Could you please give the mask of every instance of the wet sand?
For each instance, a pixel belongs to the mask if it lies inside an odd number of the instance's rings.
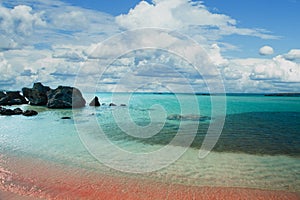
[[[299,193],[284,191],[275,191],[255,189],[239,188],[190,186],[174,184],[134,177],[102,174],[93,172],[79,168],[70,167],[43,161],[38,159],[2,158],[0,170],[0,199],[6,200],[23,199],[108,199],[128,199],[133,200],[144,199],[148,200],[153,199],[163,199],[177,200],[192,199],[268,199],[274,200],[291,199],[296,200],[300,199]]]

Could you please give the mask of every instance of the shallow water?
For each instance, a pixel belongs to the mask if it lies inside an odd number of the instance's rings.
[[[212,152],[203,159],[199,159],[198,154],[209,124],[215,123],[214,118],[201,121],[193,120],[166,120],[167,116],[174,114],[211,116],[211,104],[209,96],[197,96],[200,113],[196,112],[189,95],[182,95],[179,102],[175,95],[143,94],[135,94],[128,103],[125,98],[126,94],[120,94],[112,101],[110,93],[98,93],[100,101],[107,104],[113,101],[119,105],[126,102],[126,107],[119,106],[115,107],[103,106],[96,108],[87,107],[82,109],[73,110],[51,110],[41,107],[22,106],[23,109],[34,109],[40,112],[36,117],[12,116],[0,116],[0,153],[13,157],[40,159],[49,162],[72,166],[98,173],[121,175],[139,177],[171,183],[178,183],[188,185],[207,186],[243,187],[292,191],[300,191],[300,99],[296,97],[233,96],[226,97],[227,111],[225,124],[221,136]],[[116,171],[105,166],[92,156],[82,143],[80,139],[80,134],[86,135],[100,144],[103,138],[99,131],[99,125],[109,140],[120,148],[133,153],[150,153],[160,149],[166,145],[173,139],[181,125],[187,138],[190,134],[196,122],[197,135],[190,147],[179,160],[165,168],[154,172],[143,174],[129,174]],[[147,125],[152,125],[159,132],[150,138],[139,138],[135,136],[130,136],[115,122],[114,113],[124,117],[128,108],[132,120],[125,119],[120,121],[123,128],[133,128],[127,124],[133,122],[142,127],[138,130],[146,130]],[[107,155],[120,160],[125,158],[118,158],[102,144],[98,149]],[[185,136],[172,145],[177,149],[184,148]],[[76,123],[85,128],[83,133],[78,134]],[[94,94],[85,94],[87,100],[91,100]],[[69,116],[71,119],[61,120],[65,116]],[[184,113],[180,107],[180,103],[184,108]]]

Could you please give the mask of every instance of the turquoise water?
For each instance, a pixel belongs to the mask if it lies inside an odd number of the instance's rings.
[[[181,126],[185,135],[171,145],[174,151],[184,149],[187,145],[186,141],[190,139],[191,133],[196,126],[196,136],[183,155],[173,163],[160,170],[138,175],[132,174],[125,174],[129,176],[145,176],[151,179],[193,185],[233,186],[294,191],[300,192],[300,100],[296,97],[265,97],[261,95],[241,96],[226,96],[226,113],[225,124],[220,137],[215,147],[207,157],[200,159],[198,155],[209,125],[216,122],[216,118],[212,114],[211,96],[174,95],[170,94],[135,94],[131,96],[130,101],[126,100],[126,94],[118,94],[112,98],[111,93],[98,93],[101,103],[107,103],[99,108],[87,107],[75,110],[52,110],[42,107],[21,106],[25,109],[36,109],[40,114],[34,117],[12,116],[0,116],[0,154],[36,158],[82,168],[101,173],[123,173],[107,167],[90,154],[79,138],[85,137],[95,142],[98,151],[110,157],[113,163],[117,165],[119,161],[129,159],[116,155],[105,146],[103,135],[99,133],[101,128],[105,134],[106,139],[119,148],[132,153],[149,153],[154,152],[169,144],[176,135]],[[183,120],[167,120],[167,117],[174,114],[188,117]],[[91,100],[95,94],[85,94],[86,101]],[[115,102],[118,106],[114,107],[106,106],[111,102]],[[198,120],[198,115],[205,116],[204,120]],[[197,98],[197,108],[193,102],[193,98]],[[68,120],[61,120],[66,116],[72,117]],[[157,131],[156,135],[151,135],[150,131]],[[223,98],[215,96],[216,102]],[[119,124],[116,123],[116,114],[119,120]],[[122,102],[128,106],[119,106]],[[135,123],[138,128],[130,126]],[[220,109],[217,103],[215,110]],[[134,134],[128,135],[131,130]],[[162,164],[160,159],[157,164]],[[127,112],[130,114],[128,119]]]

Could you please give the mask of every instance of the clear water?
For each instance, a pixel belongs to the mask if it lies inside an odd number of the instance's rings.
[[[110,93],[98,93],[101,103],[108,104],[113,101],[117,104],[126,103],[127,107],[115,106],[117,107],[102,106],[98,108],[87,107],[75,110],[52,110],[42,107],[23,106],[24,109],[36,109],[40,114],[34,117],[12,116],[0,116],[0,154],[35,158],[67,165],[74,166],[101,173],[109,173],[120,174],[122,173],[109,169],[92,156],[81,142],[75,123],[79,123],[84,128],[84,133],[96,141],[100,141],[99,130],[99,125],[109,140],[120,148],[135,153],[146,153],[155,151],[168,144],[176,134],[180,124],[191,128],[196,122],[198,127],[196,138],[182,157],[166,168],[142,175],[125,174],[129,176],[144,176],[148,178],[170,182],[192,185],[232,186],[293,191],[300,191],[300,99],[296,97],[265,97],[260,95],[244,96],[226,96],[227,110],[226,121],[220,138],[212,152],[202,160],[198,158],[199,151],[208,127],[210,123],[214,123],[214,119],[197,120],[189,118],[185,120],[166,120],[166,117],[173,114],[198,115],[197,110],[191,102],[192,95],[181,95],[180,102],[175,95],[167,94],[134,94],[128,103],[125,98],[126,94],[118,94],[113,100]],[[152,122],[154,126],[162,127],[157,134],[149,138],[138,138],[127,134],[115,122],[113,112],[124,118],[123,125],[126,129],[126,115],[127,108],[133,121],[139,126],[146,127]],[[211,100],[209,96],[202,96],[198,95],[197,99],[201,116],[211,117]],[[174,148],[184,148],[184,137],[183,140],[174,144]],[[114,152],[105,152],[105,146],[100,146],[98,149],[113,156]],[[86,94],[85,98],[89,101],[93,98],[94,94]],[[65,115],[73,118],[68,120],[61,120]],[[184,114],[179,106],[185,106]],[[91,122],[96,120],[97,124]]]

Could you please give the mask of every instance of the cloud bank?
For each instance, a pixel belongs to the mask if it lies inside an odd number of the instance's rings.
[[[207,91],[206,83],[215,81],[216,72],[208,67],[214,65],[221,75],[227,92],[299,92],[300,84],[300,49],[292,49],[284,54],[271,57],[274,53],[273,47],[265,46],[257,50],[262,55],[268,55],[268,57],[261,58],[238,58],[223,56],[228,48],[235,48],[234,44],[223,42],[224,36],[242,36],[259,38],[264,43],[271,39],[278,39],[278,37],[263,29],[242,27],[237,20],[227,15],[212,12],[201,2],[194,2],[186,0],[154,0],[151,4],[143,0],[127,13],[117,16],[69,5],[58,0],[49,0],[41,1],[23,0],[11,1],[5,0],[0,7],[0,67],[1,71],[0,80],[0,89],[19,89],[24,86],[30,86],[33,82],[40,81],[55,86],[59,84],[73,85],[76,78],[82,77],[87,87],[99,77],[99,73],[103,72],[98,91],[111,91],[127,74],[126,81],[127,86],[119,89],[125,91],[132,89],[134,85],[147,81],[153,83],[140,88],[145,91],[165,90],[166,88],[160,81],[164,78],[164,84],[169,84],[180,89],[185,82],[189,83],[197,93]],[[173,49],[184,53],[192,58],[197,58],[199,66],[203,66],[202,74],[196,71],[189,61],[178,55],[164,50]],[[202,47],[203,51],[196,51],[193,44],[179,43],[175,41],[173,33],[184,41],[188,38],[196,42]],[[107,40],[126,31],[127,35],[109,43],[105,48],[101,48]],[[144,28],[156,28],[156,30],[168,30],[159,32],[143,32]],[[209,56],[209,62],[203,63],[203,56]],[[137,49],[138,45],[149,47],[142,49]],[[117,53],[121,53],[118,58],[112,60]],[[158,43],[162,49],[154,49]],[[206,74],[206,80],[202,79]]]

